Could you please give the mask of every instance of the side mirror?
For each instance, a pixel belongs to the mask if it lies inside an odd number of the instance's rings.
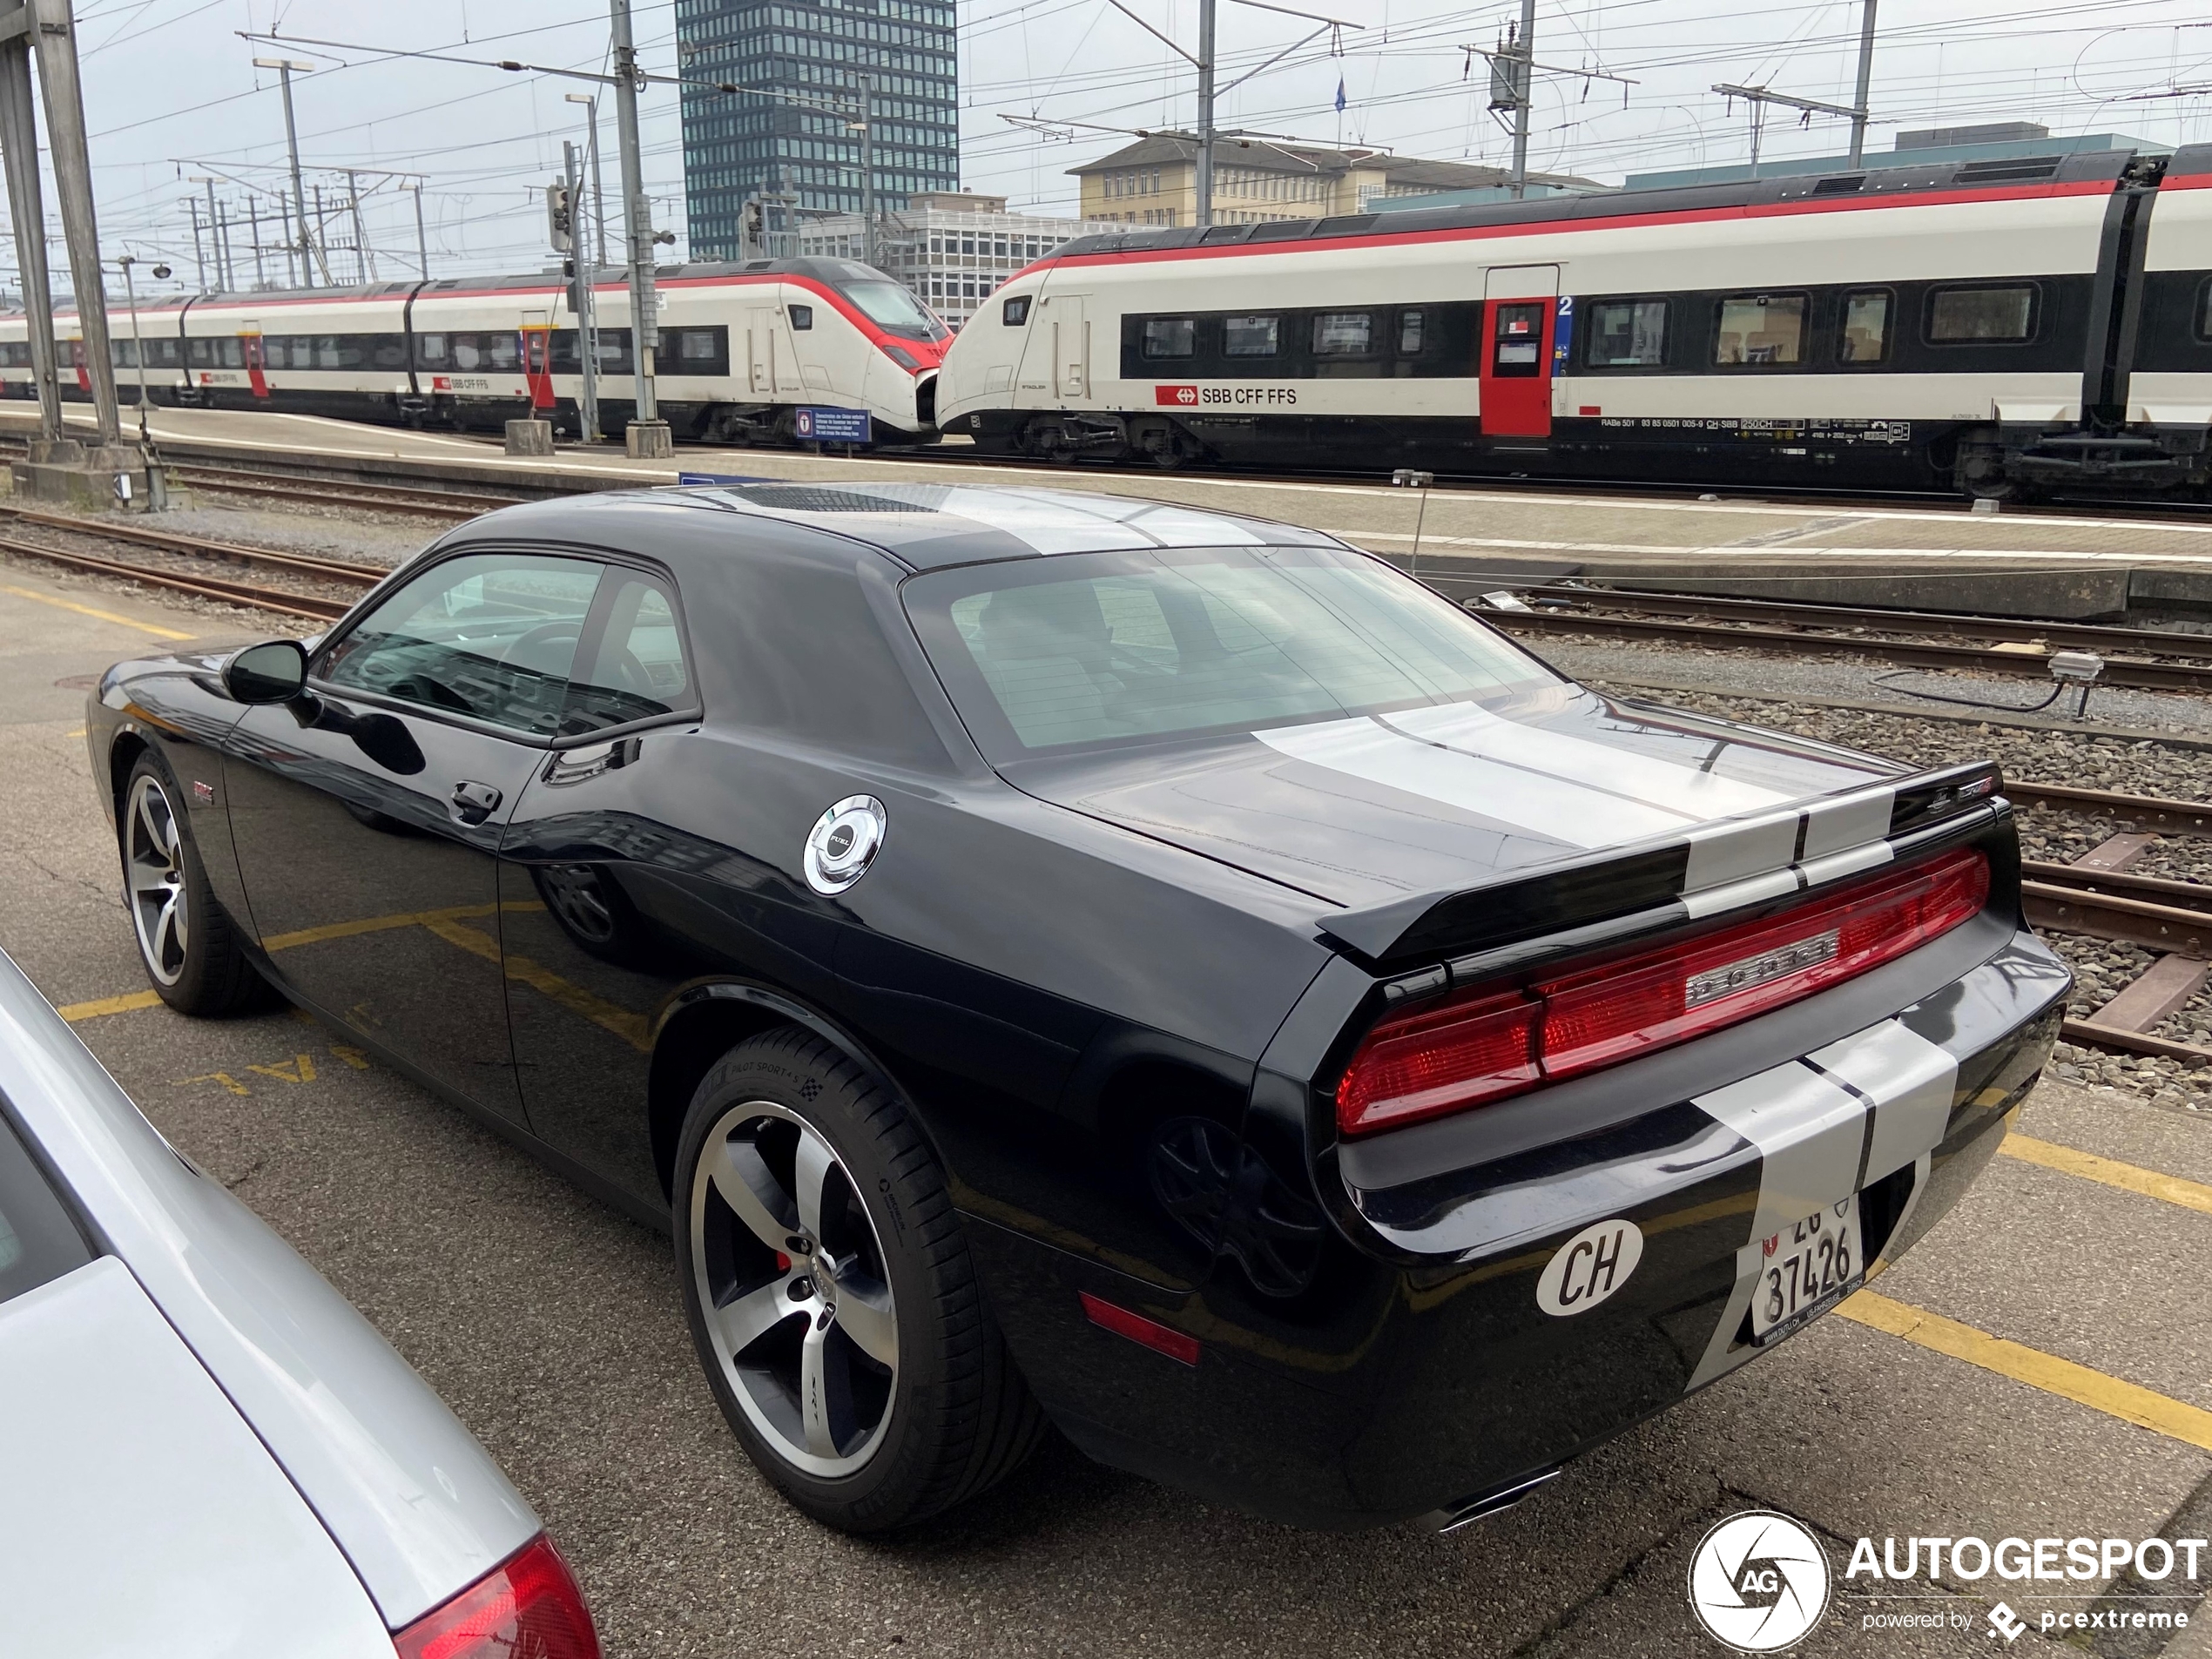
[[[306,685],[307,657],[302,644],[293,639],[279,639],[248,646],[233,654],[223,664],[219,673],[225,688],[236,701],[249,705],[283,704],[300,695]]]

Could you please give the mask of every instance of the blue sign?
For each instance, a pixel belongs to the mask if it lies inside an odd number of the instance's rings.
[[[1574,300],[1572,296],[1561,296],[1558,300],[1555,313],[1553,352],[1553,373],[1556,377],[1567,374],[1574,330]]]
[[[867,410],[812,406],[796,410],[796,435],[803,441],[843,443],[867,443],[872,442],[871,418]]]

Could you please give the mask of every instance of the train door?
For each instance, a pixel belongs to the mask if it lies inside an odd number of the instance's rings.
[[[1086,399],[1089,396],[1090,327],[1086,314],[1086,294],[1053,294],[1049,299],[1055,390],[1061,398]]]
[[[552,329],[550,321],[526,320],[521,331],[523,367],[532,411],[550,410],[555,407],[551,353]],[[543,314],[532,314],[533,319]]]
[[[752,395],[763,400],[771,400],[776,395],[778,378],[778,308],[772,307],[752,307],[746,313],[747,385]]]
[[[1559,280],[1557,265],[1493,268],[1487,273],[1480,364],[1480,430],[1485,436],[1549,437],[1552,428],[1553,344]]]
[[[74,367],[77,387],[80,392],[89,395],[91,390],[87,356],[82,336],[71,336],[64,347],[69,361]]]
[[[266,373],[266,356],[263,340],[258,322],[248,322],[243,326],[239,336],[242,363],[246,371],[251,395],[259,399],[269,398],[270,390]]]

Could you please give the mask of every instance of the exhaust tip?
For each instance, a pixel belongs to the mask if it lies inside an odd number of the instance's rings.
[[[1447,1533],[1514,1507],[1561,1473],[1561,1467],[1556,1467],[1501,1488],[1456,1501],[1420,1517],[1416,1524],[1435,1534]]]

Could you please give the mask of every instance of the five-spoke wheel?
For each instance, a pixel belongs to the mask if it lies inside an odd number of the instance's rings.
[[[824,1137],[795,1113],[771,1101],[755,1100],[730,1107],[708,1133],[692,1189],[691,1225],[694,1291],[729,1386],[752,1423],[795,1465],[820,1477],[855,1473],[880,1448],[895,1400],[899,1343],[896,1317],[880,1243],[846,1168]]]
[[[175,987],[185,973],[190,936],[191,915],[181,829],[177,811],[160,778],[144,770],[133,777],[125,805],[124,836],[127,896],[145,966],[158,987]]]

